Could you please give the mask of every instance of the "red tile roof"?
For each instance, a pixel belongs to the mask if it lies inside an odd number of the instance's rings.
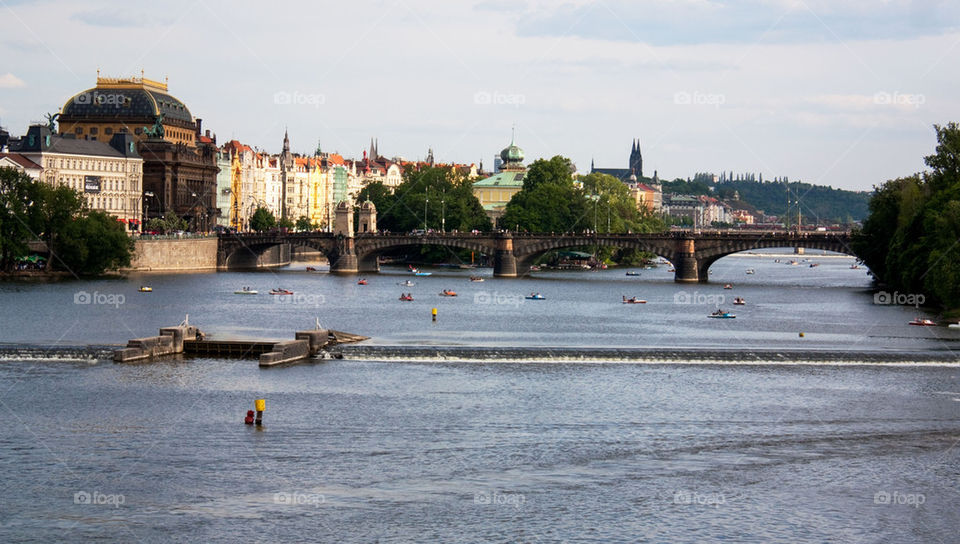
[[[0,158],[7,158],[13,162],[19,165],[25,169],[42,169],[42,167],[23,155],[18,153],[0,153]]]

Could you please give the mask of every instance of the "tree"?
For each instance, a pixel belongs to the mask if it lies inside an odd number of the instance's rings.
[[[295,224],[295,230],[303,232],[315,230],[319,227],[311,222],[309,218],[305,216],[300,216],[297,220]]]
[[[111,270],[130,265],[135,243],[127,234],[122,223],[112,216],[101,211],[90,211],[69,223],[60,234],[56,253],[59,265],[78,275],[98,275],[107,270]]]
[[[258,207],[252,215],[249,221],[250,228],[255,231],[260,232],[275,228],[277,224],[276,218],[271,211],[263,207]]]
[[[290,218],[284,217],[277,222],[277,226],[283,229],[291,230],[295,228],[295,224]]]
[[[549,160],[539,159],[530,165],[524,179],[523,188],[511,198],[500,221],[500,226],[511,230],[515,229],[531,232],[553,232],[560,233],[587,230],[593,227],[593,213],[587,221],[588,204],[582,190],[575,185],[572,176],[572,163],[566,157],[556,156]]]
[[[0,168],[0,270],[11,270],[17,257],[26,255],[28,251],[27,242],[38,237],[37,233],[41,227],[39,219],[33,204],[40,201],[43,193],[40,182],[34,180],[28,175],[14,168]]]

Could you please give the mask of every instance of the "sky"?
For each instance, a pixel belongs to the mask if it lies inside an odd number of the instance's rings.
[[[859,190],[924,169],[923,158],[936,147],[933,125],[960,120],[960,3],[953,0],[747,0],[733,3],[708,0],[433,1],[265,2],[200,0],[155,2],[0,0],[0,124],[15,135],[59,108],[74,94],[95,86],[96,76],[168,78],[170,91],[223,142],[234,139],[270,152],[279,152],[286,128],[295,152],[331,151],[358,158],[376,137],[382,156],[424,159],[430,147],[439,162],[482,163],[489,170],[497,153],[510,143],[512,130],[528,160],[559,155],[570,157],[582,173],[596,167],[626,168],[633,139],[641,139],[645,174],[671,179],[701,172],[746,172]]]

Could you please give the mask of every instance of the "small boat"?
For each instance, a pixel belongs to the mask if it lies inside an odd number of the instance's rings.
[[[861,268],[858,265],[854,264],[852,265],[850,265],[849,269],[853,269],[855,270]]]
[[[366,279],[362,279],[362,278],[358,280],[357,284],[360,285],[367,285],[368,283]]]
[[[470,276],[469,280],[472,282],[483,282],[484,280],[484,278],[477,276]]]
[[[751,268],[749,268],[746,270],[746,274],[749,275],[754,275],[755,273],[755,269]]]
[[[925,318],[918,317],[913,320],[909,322],[909,325],[922,326],[936,326],[936,323],[932,320]]]
[[[399,298],[400,301],[413,301],[414,299],[413,300],[412,294],[407,293],[403,293]]]
[[[308,271],[313,272],[318,270],[314,267],[306,267],[306,271]]]
[[[418,272],[420,271],[416,272],[415,271],[414,275],[419,276],[428,276],[432,275],[432,272]]]
[[[676,272],[675,268],[671,267],[668,271],[669,272]]]
[[[732,289],[732,285],[728,283],[724,285],[723,289],[727,290]]]
[[[536,265],[533,265],[529,267],[530,272],[531,271],[541,271],[541,267]]]
[[[735,305],[745,305],[745,299],[739,296],[737,296],[733,301],[734,306]]]
[[[411,287],[415,285],[415,283],[409,280],[406,280],[406,281],[398,283],[398,285],[403,286]]]
[[[791,265],[795,266],[799,264],[796,260],[792,260],[788,263]]]
[[[255,295],[259,292],[248,287],[244,287],[240,290],[234,291],[234,294],[245,295]]]
[[[532,300],[545,300],[545,298],[542,294],[538,293],[533,293],[530,295],[525,297],[525,299]]]
[[[457,292],[447,289],[445,289],[440,292],[440,296],[455,297],[457,296]]]
[[[960,322],[954,322],[956,323],[952,323],[948,324],[948,328],[960,328]]]
[[[810,263],[809,266],[810,268],[817,267],[818,267],[820,263]]]
[[[646,304],[647,302],[648,301],[641,299],[636,298],[638,297],[632,297],[628,299],[626,296],[622,296],[622,303],[625,304]]]
[[[151,292],[153,291],[152,287],[148,286],[140,286],[138,290],[140,292]]]
[[[294,294],[294,292],[290,290],[281,288],[274,288],[276,289],[271,289],[269,293],[271,295],[290,295]]]
[[[627,273],[626,271],[626,276],[640,276],[641,274],[640,272],[634,271],[628,271]]]
[[[724,311],[719,309],[707,316],[710,318],[723,319],[729,319],[736,318],[736,315],[729,312]]]

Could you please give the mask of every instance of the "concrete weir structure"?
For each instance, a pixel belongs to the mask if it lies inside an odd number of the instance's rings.
[[[113,357],[114,362],[133,362],[147,360],[165,356],[180,354],[184,352],[185,339],[202,337],[202,334],[197,327],[188,325],[186,321],[178,326],[161,328],[159,336],[148,337],[129,340],[126,348],[115,351]]]

